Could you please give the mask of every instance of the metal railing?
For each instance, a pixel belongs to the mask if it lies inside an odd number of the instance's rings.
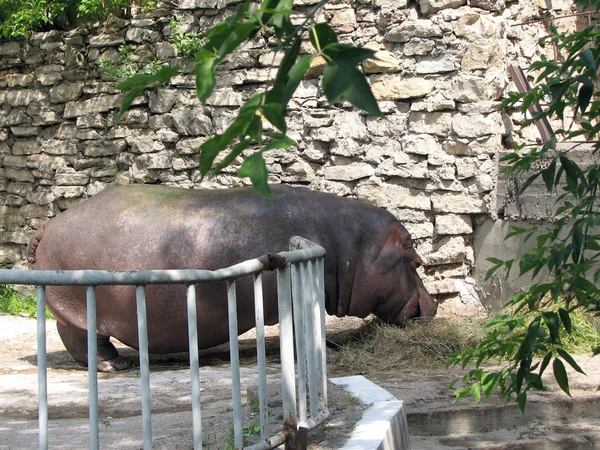
[[[136,294],[142,400],[143,446],[145,450],[152,448],[148,338],[145,287],[156,284],[187,284],[187,303],[194,449],[202,449],[202,429],[195,283],[226,281],[228,299],[234,443],[236,448],[243,448],[242,411],[236,301],[236,279],[253,275],[256,326],[260,431],[261,442],[245,448],[249,450],[272,449],[320,424],[328,417],[325,348],[324,273],[324,249],[308,240],[295,236],[290,239],[290,251],[265,256],[214,271],[199,270],[101,271],[94,270],[68,271],[0,270],[0,284],[36,285],[37,309],[39,427],[39,449],[48,449],[48,423],[45,300],[45,286],[62,285],[73,285],[86,287],[88,343],[88,356],[97,354],[95,287],[103,285],[131,285],[136,287]],[[264,270],[277,270],[277,289],[280,333],[281,374],[284,429],[272,436],[268,436],[268,417],[262,275]],[[96,357],[88,359],[90,449],[99,450],[98,386]],[[296,356],[298,376],[294,362],[294,352]]]

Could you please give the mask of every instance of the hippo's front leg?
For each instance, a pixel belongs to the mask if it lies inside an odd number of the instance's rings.
[[[87,354],[87,332],[68,323],[64,324],[57,320],[57,326],[58,332],[64,345],[67,350],[75,360],[85,367],[88,367]],[[132,366],[132,362],[127,359],[120,356],[117,350],[110,341],[108,336],[97,335],[97,363],[99,372],[114,372],[128,369]]]

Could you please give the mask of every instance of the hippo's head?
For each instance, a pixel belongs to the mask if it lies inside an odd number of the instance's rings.
[[[423,264],[413,247],[410,235],[404,227],[396,222],[389,233],[383,246],[372,262],[364,267],[364,278],[354,280],[351,305],[370,305],[370,311],[384,321],[395,324],[402,325],[409,319],[420,317],[433,317],[437,310],[437,303],[426,290],[417,272],[417,268]],[[350,311],[349,315],[363,316]]]

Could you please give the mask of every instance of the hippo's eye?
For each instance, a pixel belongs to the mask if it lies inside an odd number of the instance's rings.
[[[417,271],[415,270],[422,265],[422,260],[421,262],[420,258],[414,258],[410,260],[410,265],[413,271]]]

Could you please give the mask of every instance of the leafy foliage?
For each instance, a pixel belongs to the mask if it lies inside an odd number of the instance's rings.
[[[600,167],[596,161],[584,166],[578,163],[574,154],[579,145],[573,145],[566,150],[556,144],[558,140],[571,141],[576,139],[593,146],[594,161],[598,160],[600,125],[600,82],[598,72],[600,65],[600,31],[592,26],[576,32],[562,33],[553,28],[551,34],[542,40],[554,43],[565,57],[564,61],[549,61],[545,59],[532,64],[531,69],[537,73],[536,87],[526,93],[512,93],[504,103],[503,108],[518,108],[524,113],[535,103],[545,105],[544,111],[534,114],[522,124],[526,126],[543,117],[559,119],[568,125],[555,131],[556,136],[541,146],[528,150],[521,148],[503,158],[505,172],[530,174],[521,190],[525,191],[540,176],[548,192],[558,193],[555,221],[543,229],[536,226],[525,228],[513,226],[506,238],[519,235],[533,245],[519,261],[489,258],[493,266],[487,273],[488,279],[501,267],[508,273],[517,265],[519,275],[530,275],[534,281],[539,274],[548,273],[527,290],[513,297],[508,306],[512,312],[489,323],[487,336],[475,347],[456,354],[449,361],[449,366],[474,364],[475,369],[468,371],[463,378],[465,385],[454,392],[457,397],[472,396],[477,400],[496,391],[505,399],[516,398],[520,408],[524,410],[529,389],[545,389],[542,375],[552,362],[554,377],[563,391],[570,396],[569,383],[565,364],[582,373],[574,358],[565,349],[565,343],[573,333],[573,314],[580,311],[600,315],[600,291],[597,286],[600,279],[600,245],[598,201],[598,186],[600,182]],[[485,364],[498,358],[506,364],[497,370],[483,370]],[[600,3],[581,0],[578,5],[598,11]],[[589,349],[594,355],[600,353],[600,345]]]
[[[37,315],[37,303],[35,295],[32,294],[28,295],[23,295],[18,292],[11,285],[0,285],[0,312],[7,313],[13,315],[24,315],[35,318]],[[46,311],[46,318],[54,318],[47,308]]]
[[[154,60],[147,64],[136,61],[133,55],[133,50],[131,46],[123,44],[119,48],[119,52],[116,61],[108,59],[98,59],[97,64],[104,76],[110,79],[122,81],[139,74],[146,75],[153,75],[159,70],[163,63],[158,60]]]
[[[198,97],[204,104],[215,89],[217,67],[242,44],[262,32],[275,42],[274,51],[284,53],[276,75],[266,90],[251,96],[240,109],[238,115],[225,131],[212,137],[200,146],[200,169],[202,176],[213,175],[217,173],[241,155],[246,157],[238,172],[241,177],[249,177],[256,190],[267,198],[271,193],[267,183],[268,173],[263,155],[266,150],[288,148],[296,143],[286,135],[286,122],[287,106],[315,56],[322,56],[327,62],[323,78],[323,90],[328,100],[332,104],[343,99],[371,114],[381,116],[381,112],[364,76],[357,67],[363,61],[374,56],[374,51],[339,43],[335,31],[325,23],[313,24],[314,17],[326,0],[305,15],[299,25],[293,25],[290,16],[296,14],[293,10],[293,0],[263,0],[258,8],[251,9],[248,0],[229,17],[195,38],[202,46],[195,51],[196,92]],[[157,81],[151,77],[134,77],[119,87],[128,92],[120,113],[124,112],[136,96]],[[314,55],[300,55],[301,42],[308,35],[315,51]],[[228,151],[222,162],[215,166],[215,161],[219,153]],[[178,72],[174,67],[170,77]]]
[[[105,19],[110,15],[124,17],[128,15],[132,5],[137,5],[143,12],[156,6],[156,2],[152,0],[29,0],[22,1],[12,0],[0,0],[0,38],[12,38],[29,37],[32,32],[53,29],[70,29],[76,27],[79,23]]]
[[[185,32],[180,29],[179,21],[172,19],[170,22],[173,32],[171,39],[172,42],[179,55],[186,56],[193,56],[196,52],[200,51],[205,41],[201,34],[192,32]]]

